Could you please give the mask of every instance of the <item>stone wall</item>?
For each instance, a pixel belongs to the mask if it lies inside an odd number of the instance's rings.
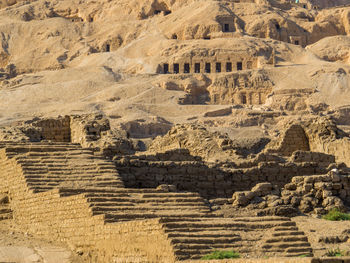
[[[223,197],[230,198],[235,191],[242,191],[249,190],[259,182],[270,182],[281,187],[290,182],[294,176],[302,175],[325,174],[328,170],[328,166],[334,161],[334,157],[317,153],[305,154],[303,155],[308,157],[308,161],[303,163],[299,156],[292,156],[292,161],[275,161],[272,156],[259,155],[255,160],[245,162],[238,164],[219,164],[207,163],[200,161],[166,161],[159,159],[155,159],[154,156],[130,156],[115,158],[115,162],[119,173],[123,180],[126,187],[131,187],[154,188],[162,184],[173,184],[181,191],[189,191],[198,192],[204,197]],[[222,168],[225,166],[229,168]]]
[[[107,131],[110,130],[110,125],[108,120],[102,116],[98,115],[97,116],[93,115],[89,115],[85,116],[71,116],[71,141],[74,143],[78,143],[85,147],[88,147],[90,142],[99,140],[103,135],[106,135]]]
[[[46,140],[50,140],[60,142],[70,142],[71,137],[70,124],[70,118],[71,117],[67,116],[63,118],[51,119],[46,119],[38,121],[34,123],[33,124],[34,127],[40,127],[41,131],[42,139]]]
[[[350,139],[348,138],[343,138],[335,141],[323,142],[318,144],[314,142],[310,143],[311,149],[313,150],[325,152],[325,153],[334,155],[336,157],[336,161],[339,162],[343,162],[347,165],[350,166]]]

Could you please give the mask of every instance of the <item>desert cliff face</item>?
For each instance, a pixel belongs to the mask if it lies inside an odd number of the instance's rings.
[[[38,180],[23,168],[24,181],[11,171],[13,165],[22,165],[19,159],[36,156],[35,162],[72,159],[77,155],[82,163],[61,164],[55,161],[55,165],[83,173],[84,162],[104,176],[97,178],[87,172],[84,176],[63,179],[56,185],[48,180],[44,188],[39,181],[38,192],[43,187],[43,197],[50,190],[55,202],[64,207],[63,197],[70,202],[78,192],[78,201],[87,205],[82,188],[108,192],[112,197],[117,194],[107,187],[138,188],[127,193],[130,203],[139,204],[146,192],[151,195],[164,191],[172,198],[181,198],[182,191],[195,192],[194,196],[185,196],[201,203],[198,215],[232,217],[239,215],[289,216],[302,213],[318,217],[335,207],[345,210],[350,207],[349,174],[350,158],[350,0],[303,0],[299,2],[279,0],[237,0],[233,1],[195,0],[65,0],[43,1],[0,0],[0,163],[13,178],[21,183],[18,192]],[[5,220],[27,220],[18,232],[32,233],[41,230],[40,238],[49,236],[39,226],[45,223],[40,215],[45,209],[34,208],[32,217],[15,211],[24,199],[40,203],[35,191],[25,193],[27,199],[11,194],[12,189],[6,180],[0,180],[0,197],[4,195]],[[69,245],[79,259],[86,262],[96,256],[101,261],[112,258],[103,241],[98,241],[99,247],[79,246],[72,240],[66,244],[55,243],[55,247],[70,260],[63,246]],[[109,216],[91,219],[90,210],[81,208],[91,224],[105,224]],[[319,247],[322,252],[334,245],[324,244],[311,234],[312,247]],[[59,241],[63,240],[69,233],[61,233],[60,216],[53,224]],[[157,234],[151,238],[162,241],[170,252],[173,248]],[[160,223],[156,220],[147,223],[154,231]],[[0,227],[17,229],[12,221]],[[22,245],[29,246],[24,236],[18,233]],[[54,175],[53,165],[41,169]],[[9,242],[0,239],[0,252]],[[128,213],[121,213],[123,220],[128,221]],[[42,255],[29,247],[28,253]],[[143,225],[137,223],[135,227],[142,232]],[[137,239],[132,232],[123,234]],[[41,154],[55,157],[46,160]],[[136,221],[143,217],[135,212]],[[303,251],[310,252],[310,243]],[[146,215],[154,219],[153,211]],[[263,251],[253,255],[263,257]],[[108,226],[103,233],[110,234]],[[41,247],[47,245],[36,240]],[[133,229],[133,223],[125,229]],[[66,150],[65,157],[59,156]]]
[[[174,124],[195,123],[227,132],[234,138],[237,127],[256,130],[271,135],[271,131],[266,131],[260,127],[274,127],[283,116],[317,115],[333,113],[348,106],[349,94],[349,56],[348,52],[349,8],[344,1],[334,2],[323,2],[317,7],[311,2],[296,4],[289,2],[180,1],[42,1],[3,1],[0,11],[0,74],[1,78],[0,103],[1,111],[0,122],[6,125],[18,121],[40,117],[55,117],[62,115],[101,114],[109,118],[112,128],[120,128],[144,140],[152,139],[157,135],[164,135]],[[153,125],[163,128],[152,129]]]

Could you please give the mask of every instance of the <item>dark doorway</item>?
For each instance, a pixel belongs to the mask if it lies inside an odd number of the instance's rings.
[[[190,73],[190,64],[189,63],[185,63],[184,66],[184,73]]]
[[[299,45],[299,41],[297,40],[295,40],[295,45]]]
[[[242,62],[237,62],[237,68],[238,72],[239,70],[243,70],[243,66]]]
[[[216,63],[216,72],[219,73],[221,72],[221,63]]]
[[[303,8],[306,8],[306,5],[303,5]]]
[[[245,94],[242,94],[241,100],[242,98],[242,104],[247,104],[247,99]]]
[[[89,19],[89,22],[93,22],[94,20],[91,16]]]
[[[178,38],[176,34],[173,34],[172,37],[172,39],[178,39]]]
[[[280,30],[280,25],[279,24],[275,24],[276,29],[279,30]]]
[[[164,11],[164,15],[166,16],[172,13],[170,12],[172,11],[166,10],[168,11]]]
[[[224,32],[229,32],[229,24],[224,24]]]
[[[164,64],[163,66],[163,70],[164,74],[168,74],[169,72],[169,64]]]
[[[205,66],[205,72],[207,73],[211,73],[211,64],[210,63],[206,63]]]
[[[174,74],[178,74],[179,72],[179,64],[174,64],[173,67]]]
[[[161,13],[161,10],[154,10],[154,14],[156,15]]]
[[[195,63],[195,73],[200,73],[200,63]]]
[[[226,65],[226,72],[232,72],[232,63],[231,62],[227,62]]]
[[[106,52],[110,52],[110,44],[107,44],[106,47]]]
[[[208,36],[204,37],[204,40],[210,40],[210,38],[211,37]]]

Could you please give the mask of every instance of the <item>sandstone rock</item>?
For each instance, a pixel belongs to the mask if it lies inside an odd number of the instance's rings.
[[[234,193],[232,197],[233,205],[234,206],[245,206],[249,204],[249,200],[246,196],[245,193],[239,192],[235,192],[237,193]]]
[[[339,236],[323,236],[318,239],[318,242],[323,243],[329,244],[333,244],[342,243],[347,241],[349,237],[347,236],[341,235]]]
[[[336,208],[343,211],[345,208],[345,207],[342,200],[339,198],[334,196],[330,196],[330,197],[325,198],[322,203],[322,206],[326,208],[328,210],[332,210],[330,209]]]
[[[325,199],[332,196],[333,195],[332,191],[328,190],[323,190],[322,194],[322,198]]]
[[[287,184],[283,187],[287,190],[296,190],[297,189],[297,185],[294,183],[290,183],[288,184]]]
[[[308,213],[312,211],[313,209],[312,205],[311,201],[312,203],[312,198],[302,198],[300,202],[299,208],[301,212],[306,213]]]
[[[273,187],[271,183],[260,183],[258,184],[257,184],[253,187],[251,191],[256,193],[260,196],[263,196],[268,194],[272,191]]]

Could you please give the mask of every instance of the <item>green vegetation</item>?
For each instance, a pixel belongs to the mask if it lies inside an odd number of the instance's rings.
[[[322,217],[323,219],[333,221],[339,221],[350,220],[350,214],[344,213],[340,211],[336,208],[335,208],[331,210],[327,214]]]
[[[240,258],[240,254],[234,251],[214,251],[210,254],[206,255],[201,258],[203,260],[210,260],[221,259],[225,259]]]
[[[312,257],[311,254],[304,254],[297,257],[303,258],[308,257]]]
[[[346,253],[338,248],[336,249],[331,249],[327,250],[326,255],[326,256],[331,257],[342,257],[346,255]]]

